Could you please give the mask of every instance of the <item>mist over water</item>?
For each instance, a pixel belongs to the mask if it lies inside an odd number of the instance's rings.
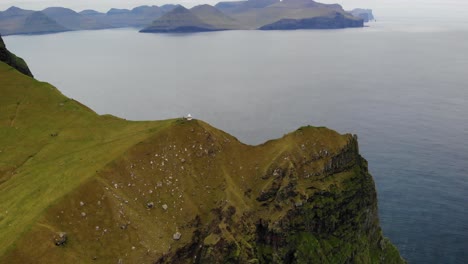
[[[389,21],[384,19],[362,29],[277,31],[234,31],[180,35],[166,34],[141,34],[132,29],[86,31],[37,36],[8,36],[5,41],[10,50],[25,58],[37,79],[50,82],[66,95],[80,101],[101,114],[107,113],[133,120],[149,120],[179,117],[188,113],[232,134],[245,143],[256,144],[279,137],[304,125],[327,126],[340,132],[358,134],[361,152],[368,161],[377,186],[381,224],[384,232],[398,247],[403,256],[411,263],[468,263],[468,118],[468,51],[468,26],[455,20],[441,21],[430,19],[425,23],[402,19]]]

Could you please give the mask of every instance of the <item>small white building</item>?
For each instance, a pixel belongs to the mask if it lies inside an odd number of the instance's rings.
[[[190,113],[186,116],[186,119],[190,121],[191,119],[192,121],[192,117]]]

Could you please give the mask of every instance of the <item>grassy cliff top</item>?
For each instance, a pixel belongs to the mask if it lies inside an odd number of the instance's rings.
[[[316,146],[307,150],[318,152],[325,146],[330,153],[339,151],[349,139],[349,135],[342,136],[333,131],[323,128],[303,128],[278,140],[274,140],[258,146],[250,146],[243,144],[233,137],[198,120],[187,121],[179,119],[161,121],[143,122],[128,121],[111,116],[101,116],[79,103],[62,95],[55,87],[23,75],[4,63],[0,63],[0,132],[0,256],[27,232],[50,206],[57,203],[85,183],[102,177],[102,171],[117,160],[128,159],[134,162],[146,158],[147,152],[140,149],[150,142],[151,155],[159,154],[165,156],[177,154],[171,152],[170,147],[190,150],[192,157],[210,152],[225,151],[225,157],[212,166],[225,166],[224,162],[231,164],[225,159],[230,159],[250,170],[266,171],[272,163],[277,159],[302,148],[307,144]],[[192,158],[192,166],[200,171],[204,170],[206,160]],[[185,187],[196,189],[205,186],[197,186],[194,181],[192,186]],[[214,198],[207,196],[206,201]]]
[[[234,137],[200,120],[173,119],[160,121],[134,122],[107,115],[99,115],[85,106],[61,94],[55,87],[22,74],[4,62],[0,62],[0,185],[0,263],[189,263],[198,258],[202,263],[307,263],[311,259],[321,263],[403,263],[396,248],[382,236],[379,224],[374,183],[367,169],[367,162],[359,155],[356,137],[349,134],[341,135],[327,128],[306,126],[277,139],[255,146],[243,144]]]

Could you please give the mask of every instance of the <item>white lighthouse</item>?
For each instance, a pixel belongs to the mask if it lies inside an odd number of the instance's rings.
[[[190,121],[191,119],[192,121],[192,115],[189,113],[186,117],[186,119]]]

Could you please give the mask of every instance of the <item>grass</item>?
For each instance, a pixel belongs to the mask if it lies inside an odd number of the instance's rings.
[[[174,121],[148,122],[129,122],[114,117],[100,116],[89,109],[59,93],[57,89],[46,83],[42,83],[19,73],[5,64],[0,63],[0,110],[0,211],[2,216],[0,224],[0,256],[35,222],[42,212],[58,199],[95,175],[97,171],[120,155],[127,149]]]

